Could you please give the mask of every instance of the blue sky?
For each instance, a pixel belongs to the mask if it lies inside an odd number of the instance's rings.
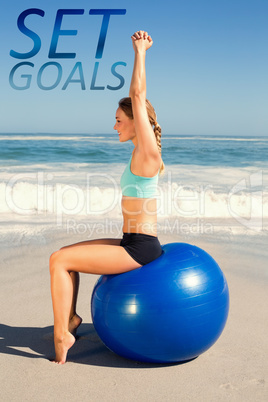
[[[164,133],[173,134],[268,135],[268,0],[183,0],[159,2],[154,1],[138,2],[118,0],[110,1],[56,0],[52,1],[28,0],[11,0],[2,7],[0,19],[1,29],[1,60],[0,132],[97,133],[113,133],[114,117],[118,100],[127,95],[132,72],[133,54],[130,36],[136,29],[145,29],[152,35],[154,43],[147,56],[147,96],[154,105]],[[77,35],[59,36],[57,52],[76,52],[75,59],[54,59],[48,57],[57,9],[84,9],[84,15],[64,16],[61,29],[77,29]],[[45,16],[32,15],[25,18],[25,25],[41,38],[40,52],[30,59],[20,60],[10,56],[10,49],[24,54],[33,48],[33,41],[17,29],[17,18],[25,9],[36,8],[44,10]],[[126,9],[126,15],[111,16],[102,59],[94,59],[103,16],[89,15],[89,9],[97,9]],[[37,84],[37,73],[46,62],[60,63],[63,77],[57,87],[51,90],[41,90]],[[17,86],[24,85],[20,74],[32,74],[30,89],[24,90],[13,89],[8,81],[11,69],[20,62],[34,63],[33,67],[25,66],[13,76]],[[81,90],[81,82],[70,82],[65,90],[61,90],[77,61],[82,68],[86,90]],[[111,73],[112,64],[122,62],[127,64],[117,66],[117,71],[126,81],[120,90],[107,90],[107,85],[117,87],[120,80]],[[43,86],[51,85],[58,71],[54,65],[43,72]],[[105,86],[104,90],[90,90],[95,62],[100,62],[94,86]],[[72,80],[79,78],[77,70]]]

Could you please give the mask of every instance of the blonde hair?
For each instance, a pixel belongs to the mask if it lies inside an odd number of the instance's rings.
[[[161,127],[158,123],[157,121],[157,117],[154,109],[152,105],[149,100],[146,99],[146,107],[149,120],[154,132],[158,149],[161,156],[161,153]],[[119,102],[119,107],[129,118],[133,120],[134,116],[133,115],[131,99],[130,97],[124,97],[126,98],[122,98]],[[161,158],[160,173],[163,173],[165,168],[162,158],[162,157]]]

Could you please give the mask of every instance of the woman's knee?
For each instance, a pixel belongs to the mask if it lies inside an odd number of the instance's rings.
[[[50,273],[51,273],[59,266],[60,262],[60,258],[61,250],[59,250],[54,252],[53,252],[50,257],[49,261],[49,265]]]

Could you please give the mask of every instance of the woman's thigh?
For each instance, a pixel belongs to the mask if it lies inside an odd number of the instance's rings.
[[[79,245],[89,245],[89,246],[98,244],[105,245],[112,245],[119,246],[121,241],[121,239],[109,238],[103,238],[99,239],[96,239],[84,241],[66,246],[65,246],[60,249],[72,248],[76,247]]]
[[[101,275],[106,274],[117,274],[129,271],[140,267],[141,265],[136,262],[127,252],[124,248],[120,246],[120,239],[96,239],[98,240],[86,241],[64,247],[54,254],[55,262],[65,269],[71,271]],[[53,262],[53,254],[52,256],[52,264]]]

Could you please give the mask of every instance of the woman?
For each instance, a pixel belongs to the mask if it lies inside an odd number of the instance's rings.
[[[101,275],[106,274],[118,274],[135,269],[161,256],[161,247],[157,237],[156,194],[156,189],[159,171],[163,170],[163,163],[161,157],[161,129],[157,122],[154,110],[146,98],[145,56],[147,51],[153,44],[152,38],[145,31],[138,31],[131,37],[135,55],[129,98],[122,99],[116,112],[116,123],[114,128],[118,133],[120,142],[131,140],[135,146],[128,165],[121,178],[122,196],[123,230],[123,239],[101,239],[83,242],[64,247],[51,255],[50,262],[51,289],[54,317],[54,328],[55,362],[59,364],[65,363],[68,351],[75,342],[75,333],[82,320],[76,312],[76,305],[79,283],[79,272]]]

